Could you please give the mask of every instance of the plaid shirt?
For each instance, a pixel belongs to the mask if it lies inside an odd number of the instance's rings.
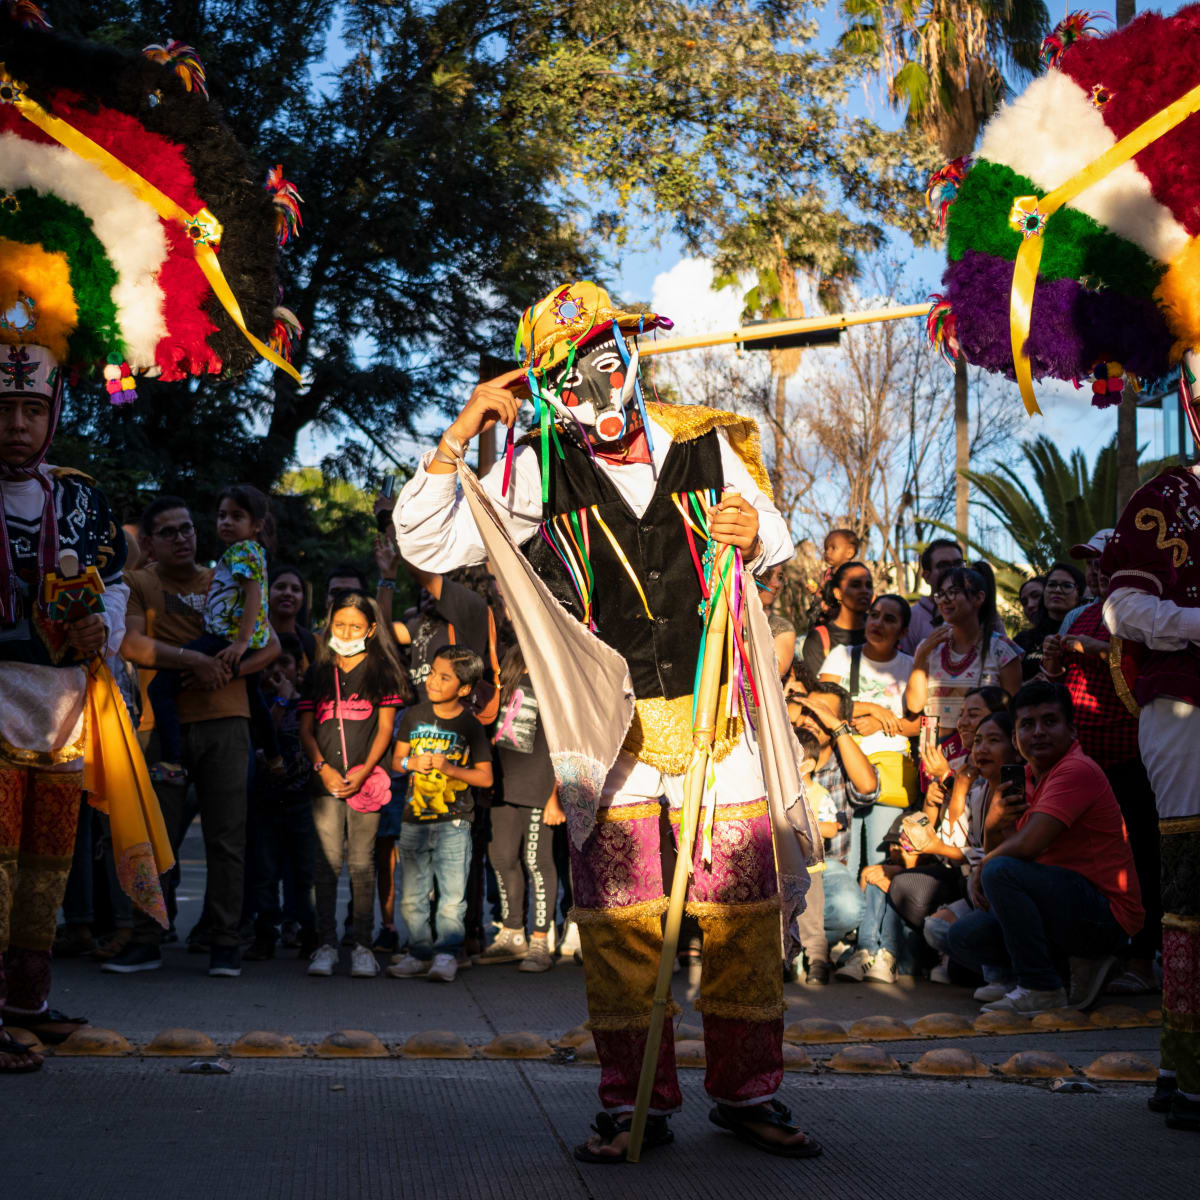
[[[1107,659],[1083,655],[1069,650],[1064,657],[1064,674],[1056,678],[1068,688],[1075,706],[1075,725],[1083,752],[1104,768],[1138,757],[1138,723],[1117,695]],[[1111,637],[1103,619],[1103,601],[1097,601],[1078,611],[1065,633],[1078,637],[1089,637],[1107,643]]]
[[[875,778],[875,788],[869,793],[860,793],[850,783],[835,746],[834,751],[826,765],[813,772],[813,780],[827,790],[833,809],[837,812],[845,811],[848,818],[868,811],[878,799],[881,787],[878,768],[872,765]],[[847,866],[850,844],[850,831],[848,827],[831,838],[826,839],[826,859],[835,858]]]

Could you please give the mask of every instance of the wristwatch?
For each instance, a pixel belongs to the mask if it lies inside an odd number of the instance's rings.
[[[314,773],[319,773],[327,764],[325,760],[320,760],[312,764],[312,769]]]
[[[855,733],[852,727],[848,722],[843,722],[834,729],[831,740],[836,741],[843,736],[851,736]]]

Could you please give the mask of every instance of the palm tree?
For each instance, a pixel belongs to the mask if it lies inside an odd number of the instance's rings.
[[[1010,91],[1006,74],[1024,78],[1038,69],[1041,40],[1048,28],[1048,14],[1042,0],[843,0],[842,10],[848,26],[840,42],[848,52],[874,57],[883,77],[889,102],[906,109],[906,120],[940,148],[947,161],[971,153],[980,130]],[[965,538],[968,526],[968,393],[966,363],[960,356],[955,366],[956,490],[956,528]]]

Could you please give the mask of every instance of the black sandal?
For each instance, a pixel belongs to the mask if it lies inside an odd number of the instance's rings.
[[[16,1040],[0,1026],[0,1055],[5,1055],[18,1061],[15,1065],[5,1067],[0,1065],[0,1075],[24,1073],[28,1073],[39,1070],[42,1065],[42,1061],[31,1048]]]
[[[611,1145],[621,1133],[629,1133],[632,1123],[632,1113],[627,1113],[617,1116],[602,1110],[598,1115],[591,1128],[603,1141],[603,1145]],[[669,1126],[667,1117],[651,1115],[647,1117],[642,1146],[643,1152],[672,1142],[675,1137]],[[624,1151],[617,1155],[601,1154],[591,1148],[586,1142],[575,1147],[574,1156],[578,1161],[599,1164],[625,1163],[627,1159]]]
[[[747,1108],[718,1103],[710,1110],[709,1120],[746,1143],[773,1155],[788,1158],[812,1158],[822,1154],[822,1146],[807,1134],[803,1142],[787,1144],[766,1138],[752,1126],[766,1124],[795,1134],[801,1131],[791,1123],[792,1115],[789,1109],[778,1101],[772,1100]]]

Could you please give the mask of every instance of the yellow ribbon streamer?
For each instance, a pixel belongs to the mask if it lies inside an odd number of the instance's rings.
[[[1039,200],[1036,196],[1015,197],[1010,223],[1026,235],[1016,257],[1010,299],[1010,335],[1016,377],[1027,413],[1031,416],[1041,412],[1034,395],[1030,361],[1025,349],[1030,330],[1032,306],[1038,271],[1044,247],[1044,233],[1048,219],[1062,206],[1124,164],[1146,147],[1163,136],[1200,109],[1200,89],[1198,85],[1148,119],[1070,179]]]
[[[24,84],[13,79],[0,62],[0,86],[5,92],[5,102],[12,104],[22,116],[77,156],[97,167],[148,205],[163,219],[181,223],[191,240],[198,265],[230,318],[260,355],[299,383],[302,379],[297,369],[248,330],[240,306],[222,272],[215,251],[223,232],[220,222],[207,207],[194,214],[190,213],[127,165],[73,126],[48,112],[29,96]]]
[[[627,556],[614,535],[600,515],[597,505],[592,505],[591,511],[634,586],[642,603],[648,619],[654,621],[643,588]]]

